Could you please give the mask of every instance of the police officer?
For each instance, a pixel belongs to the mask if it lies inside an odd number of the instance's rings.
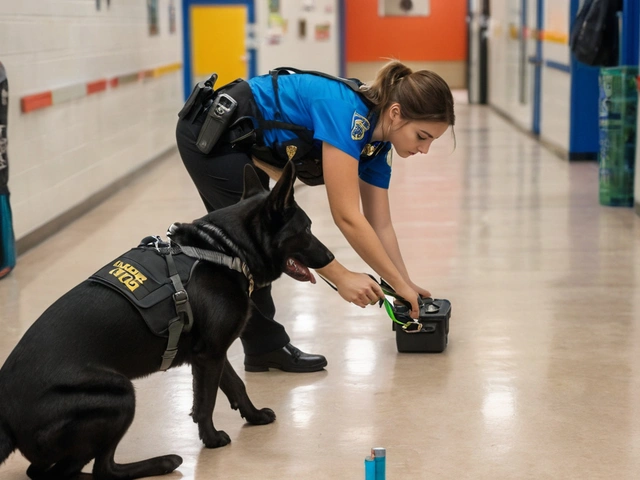
[[[325,184],[332,216],[336,224],[358,255],[402,297],[411,302],[413,319],[418,317],[418,295],[430,296],[430,292],[412,282],[403,260],[391,220],[388,193],[391,171],[392,146],[400,158],[427,152],[432,142],[442,136],[455,121],[453,96],[446,82],[434,72],[423,70],[415,72],[396,60],[382,68],[369,86],[354,80],[337,79],[321,73],[277,69],[269,74],[243,81],[239,80],[217,90],[201,107],[181,115],[177,128],[177,143],[181,157],[209,212],[238,202],[243,192],[243,168],[248,162],[258,166],[263,185],[268,189],[269,175],[276,180],[287,161],[294,161],[299,179],[310,185]],[[245,371],[262,371],[275,368],[291,372],[313,372],[328,365],[325,356],[304,353],[292,345],[284,327],[274,320],[275,308],[269,286],[253,292],[254,312],[241,336],[245,357]],[[351,272],[335,260],[317,272],[334,284],[343,299],[362,307],[375,303],[383,294],[378,284],[366,274]],[[223,92],[233,100],[223,99],[229,115],[223,109],[217,123],[206,122]],[[207,148],[199,148],[198,140],[207,137],[208,131],[218,140]],[[222,135],[214,130],[224,125]]]

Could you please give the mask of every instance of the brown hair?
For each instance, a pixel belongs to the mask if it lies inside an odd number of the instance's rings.
[[[372,83],[361,87],[362,92],[374,105],[374,113],[379,114],[392,104],[396,102],[400,104],[401,114],[404,119],[414,121],[421,121],[444,122],[451,126],[455,124],[454,102],[451,91],[447,83],[435,72],[424,70],[414,72],[402,63],[398,61],[392,61],[381,69]]]

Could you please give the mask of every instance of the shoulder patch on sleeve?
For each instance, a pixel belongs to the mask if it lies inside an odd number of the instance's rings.
[[[352,119],[352,123],[351,136],[352,140],[359,141],[363,139],[366,133],[370,128],[370,124],[369,120],[365,117],[354,111]]]

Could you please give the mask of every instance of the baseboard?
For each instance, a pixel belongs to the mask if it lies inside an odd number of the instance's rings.
[[[59,215],[33,231],[16,240],[16,250],[18,256],[33,248],[98,206],[106,200],[141,176],[149,172],[149,168],[153,168],[163,160],[172,155],[177,151],[177,147],[173,146],[153,158],[122,178],[115,181],[109,185],[93,194],[93,195],[76,206]]]
[[[540,142],[541,146],[542,145],[548,150],[555,154],[559,158],[566,161],[570,160],[570,155],[568,150],[554,143],[549,141],[538,135],[531,135]]]
[[[401,61],[406,65],[414,71],[425,69],[433,71],[439,74],[448,84],[451,89],[463,89],[467,88],[467,81],[466,77],[467,71],[466,61]],[[346,66],[346,76],[358,78],[366,83],[374,79],[379,69],[386,65],[391,60],[389,59],[379,61],[359,62],[348,62]]]
[[[569,153],[569,160],[572,161],[597,161],[597,152],[571,152],[573,153]]]
[[[597,152],[569,152],[564,148],[537,135],[515,122],[510,115],[494,105],[490,104],[491,109],[497,114],[506,120],[517,129],[521,132],[538,141],[548,150],[555,154],[559,159],[570,161],[597,161]]]
[[[507,121],[515,128],[522,133],[535,140],[539,142],[549,150],[562,159],[566,159],[566,153],[552,144],[541,139],[539,135],[536,135],[532,132],[521,125],[515,122],[511,116],[507,113],[498,107],[492,104],[488,104],[492,111]]]

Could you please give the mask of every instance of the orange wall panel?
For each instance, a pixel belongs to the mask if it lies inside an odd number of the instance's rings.
[[[430,15],[426,17],[378,17],[378,0],[346,0],[346,62],[355,62],[379,61],[385,57],[398,59],[402,61],[461,61],[467,58],[467,28],[466,24],[467,0],[430,0]]]

